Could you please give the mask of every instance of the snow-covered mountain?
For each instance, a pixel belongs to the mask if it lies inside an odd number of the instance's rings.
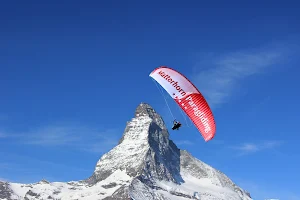
[[[16,183],[0,182],[0,199],[12,200],[13,199],[52,199],[71,200],[75,199],[106,200],[130,199],[135,200],[179,200],[190,199],[213,200],[251,200],[250,194],[233,183],[226,175],[197,159],[185,150],[180,150],[169,138],[169,134],[162,118],[149,104],[141,103],[136,109],[134,118],[128,122],[122,137],[118,145],[102,156],[96,165],[94,173],[90,177],[85,180],[75,181],[65,183],[61,182],[54,182],[50,183],[44,180],[33,184],[22,184]]]

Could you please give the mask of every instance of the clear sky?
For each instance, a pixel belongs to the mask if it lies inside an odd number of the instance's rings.
[[[161,94],[148,75],[156,66],[165,65],[177,69],[193,81],[206,98],[214,113],[217,126],[216,136],[213,141],[206,143],[191,122],[187,125],[181,112],[172,100],[168,99],[174,115],[186,125],[178,132],[170,132],[170,136],[181,149],[185,149],[201,160],[222,171],[241,187],[251,192],[254,199],[277,198],[288,200],[300,199],[299,184],[300,153],[299,116],[300,87],[299,50],[300,23],[299,3],[279,3],[275,1],[222,1],[209,3],[201,1],[110,1],[34,1],[2,1],[0,10],[0,179],[9,181],[27,183],[38,181],[44,178],[50,181],[68,181],[85,179],[91,175],[100,156],[115,146],[122,134],[127,122],[134,116],[135,109],[141,101],[149,103],[164,117],[168,127],[173,120]]]

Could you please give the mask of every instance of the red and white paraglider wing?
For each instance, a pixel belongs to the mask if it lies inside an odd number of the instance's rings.
[[[208,104],[201,93],[199,91],[185,76],[175,70],[168,67],[163,66],[158,68],[151,72],[149,76],[151,77],[162,86],[188,116],[192,121],[202,135],[205,141],[209,141],[214,137],[216,129],[214,118],[211,110]]]

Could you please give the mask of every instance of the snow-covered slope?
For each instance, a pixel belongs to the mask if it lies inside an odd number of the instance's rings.
[[[208,200],[251,200],[250,195],[245,191],[233,183],[226,175],[197,159],[186,151],[178,149],[176,145],[170,140],[168,131],[161,116],[149,105],[145,103],[141,103],[136,109],[135,116],[132,120],[128,122],[122,137],[117,145],[110,151],[102,156],[97,163],[93,174],[88,179],[84,180],[65,183],[59,182],[50,183],[46,181],[42,181],[34,184],[28,184],[8,183],[0,182],[0,199],[70,199],[101,199],[105,200],[118,199],[151,200],[154,199],[167,200],[197,199]]]

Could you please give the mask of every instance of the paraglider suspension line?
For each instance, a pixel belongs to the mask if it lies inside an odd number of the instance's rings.
[[[152,80],[155,84],[163,97],[166,103],[170,113],[172,116],[174,120],[175,118],[171,110],[166,98],[163,93],[162,88],[159,87],[155,80],[152,79]]]
[[[179,111],[182,115],[185,120],[187,127],[190,127],[189,123],[188,125],[187,117],[179,106],[175,106],[179,109]],[[171,97],[168,96],[169,99],[171,99]],[[174,99],[172,99],[172,100],[173,100]]]
[[[189,127],[189,125],[185,115],[181,108],[178,107],[181,113],[185,120],[187,127]]]

